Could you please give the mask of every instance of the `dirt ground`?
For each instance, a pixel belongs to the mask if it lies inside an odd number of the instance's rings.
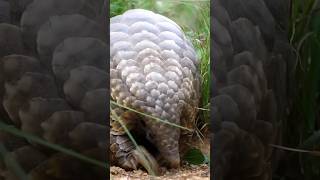
[[[146,172],[142,170],[130,171],[125,171],[124,169],[117,167],[113,166],[110,170],[110,174],[111,180],[174,180],[209,180],[210,178],[210,173],[209,166],[207,165],[197,165],[199,166],[191,165],[186,165],[177,170],[171,170],[167,171],[164,175],[158,177],[150,176]]]
[[[187,162],[182,162],[182,167],[179,169],[174,169],[168,170],[164,168],[161,169],[161,172],[164,172],[162,176],[156,177],[148,175],[147,171],[141,170],[127,171],[119,167],[111,166],[110,171],[110,179],[113,180],[210,180],[210,170],[209,165],[205,164],[199,165],[192,165],[185,163]],[[204,138],[200,142],[197,136],[190,140],[186,143],[186,147],[193,147],[198,149],[206,155],[209,156],[210,154],[210,138],[209,131],[204,131]],[[183,139],[184,142],[187,142],[186,139]]]

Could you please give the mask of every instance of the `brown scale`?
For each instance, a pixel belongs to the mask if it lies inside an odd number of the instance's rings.
[[[107,67],[107,48],[105,28],[103,23],[106,17],[106,9],[102,9],[105,4],[104,0],[14,0],[10,1],[0,0],[0,7],[6,6],[8,11],[0,12],[0,112],[1,120],[25,132],[39,137],[49,142],[63,146],[102,162],[107,162],[106,152],[109,139],[105,138],[109,128],[106,123],[107,111],[108,78]],[[46,179],[53,180],[72,180],[107,179],[105,168],[88,163],[61,152],[55,151],[31,141],[16,137],[6,132],[0,132],[0,140],[9,152],[4,158],[13,157],[29,177],[36,180]],[[0,179],[19,179],[6,162],[1,159],[0,166]]]
[[[287,90],[291,74],[290,74],[294,59],[287,35],[289,11],[289,1],[285,0],[278,1],[268,0],[247,1],[239,0],[217,0],[212,3],[213,9],[212,24],[214,28],[212,38],[214,60],[212,66],[212,94],[211,105],[212,127],[213,132],[211,141],[212,147],[212,164],[213,180],[271,180],[273,172],[277,167],[279,153],[271,148],[269,144],[277,144],[281,142],[280,136],[281,130],[279,124],[285,116],[285,109],[288,105],[288,97]]]

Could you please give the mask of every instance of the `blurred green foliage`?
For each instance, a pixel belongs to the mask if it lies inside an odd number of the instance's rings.
[[[206,161],[206,157],[205,156],[200,150],[193,148],[194,149],[190,149],[184,156],[183,159],[187,161],[188,163],[196,165],[207,163],[204,161]]]
[[[291,30],[291,38],[290,36],[291,43],[295,50],[297,58],[297,62],[295,68],[295,86],[293,103],[286,125],[284,133],[284,139],[287,146],[314,151],[320,151],[320,104],[319,100],[320,84],[320,25],[319,1],[315,0],[292,0],[291,5],[290,32]],[[290,153],[287,160],[287,166],[284,175],[281,179],[286,180],[298,180],[302,179],[307,180],[314,180],[320,178],[320,157],[304,153]]]

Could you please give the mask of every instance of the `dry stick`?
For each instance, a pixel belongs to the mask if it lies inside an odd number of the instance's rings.
[[[205,111],[210,111],[210,109],[202,108],[197,108],[197,109]]]
[[[320,151],[313,151],[300,149],[292,148],[287,147],[273,144],[270,144],[270,146],[275,148],[284,150],[293,152],[306,153],[307,153],[314,156],[320,156]]]

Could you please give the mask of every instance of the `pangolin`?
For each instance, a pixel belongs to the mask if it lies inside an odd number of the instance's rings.
[[[112,100],[123,106],[131,108],[165,121],[179,125],[184,126],[195,119],[200,95],[200,90],[199,62],[194,48],[190,40],[188,40],[181,28],[175,22],[164,16],[148,10],[140,9],[131,9],[120,15],[111,18],[110,23],[110,91]],[[160,155],[170,167],[175,168],[179,167],[180,163],[179,142],[182,131],[180,128],[161,122],[146,116],[140,115],[124,108],[120,108],[114,105],[113,108],[117,115],[122,118],[124,123],[131,132],[143,132],[146,140],[155,146]],[[135,169],[141,162],[136,153],[136,148],[130,140],[118,120],[114,118],[111,121],[110,141],[111,147],[111,153],[115,154],[113,158],[114,163],[122,167],[130,169]],[[153,159],[149,153],[147,159]]]
[[[106,25],[107,20],[107,1],[98,0],[0,0],[0,111],[1,123],[6,123],[25,132],[39,137],[50,143],[57,144],[85,155],[106,164],[108,142],[107,131],[108,104],[107,99],[109,93],[108,88],[108,49]],[[30,179],[63,180],[80,180],[107,179],[106,166],[101,167],[80,160],[62,152],[56,151],[31,141],[17,137],[1,129],[0,134],[0,143],[10,152],[0,159],[0,180],[21,179],[7,159],[11,157],[17,162]]]
[[[287,92],[293,63],[292,52],[288,39],[288,25],[290,0],[213,0],[211,5],[212,11],[211,19],[212,33],[211,49],[213,53],[211,95],[211,117],[213,135],[211,139],[212,157],[212,175],[214,180],[272,180],[272,171],[276,169],[278,156],[269,144],[281,144],[281,121],[285,116],[286,108],[288,104],[287,98],[289,94]]]

